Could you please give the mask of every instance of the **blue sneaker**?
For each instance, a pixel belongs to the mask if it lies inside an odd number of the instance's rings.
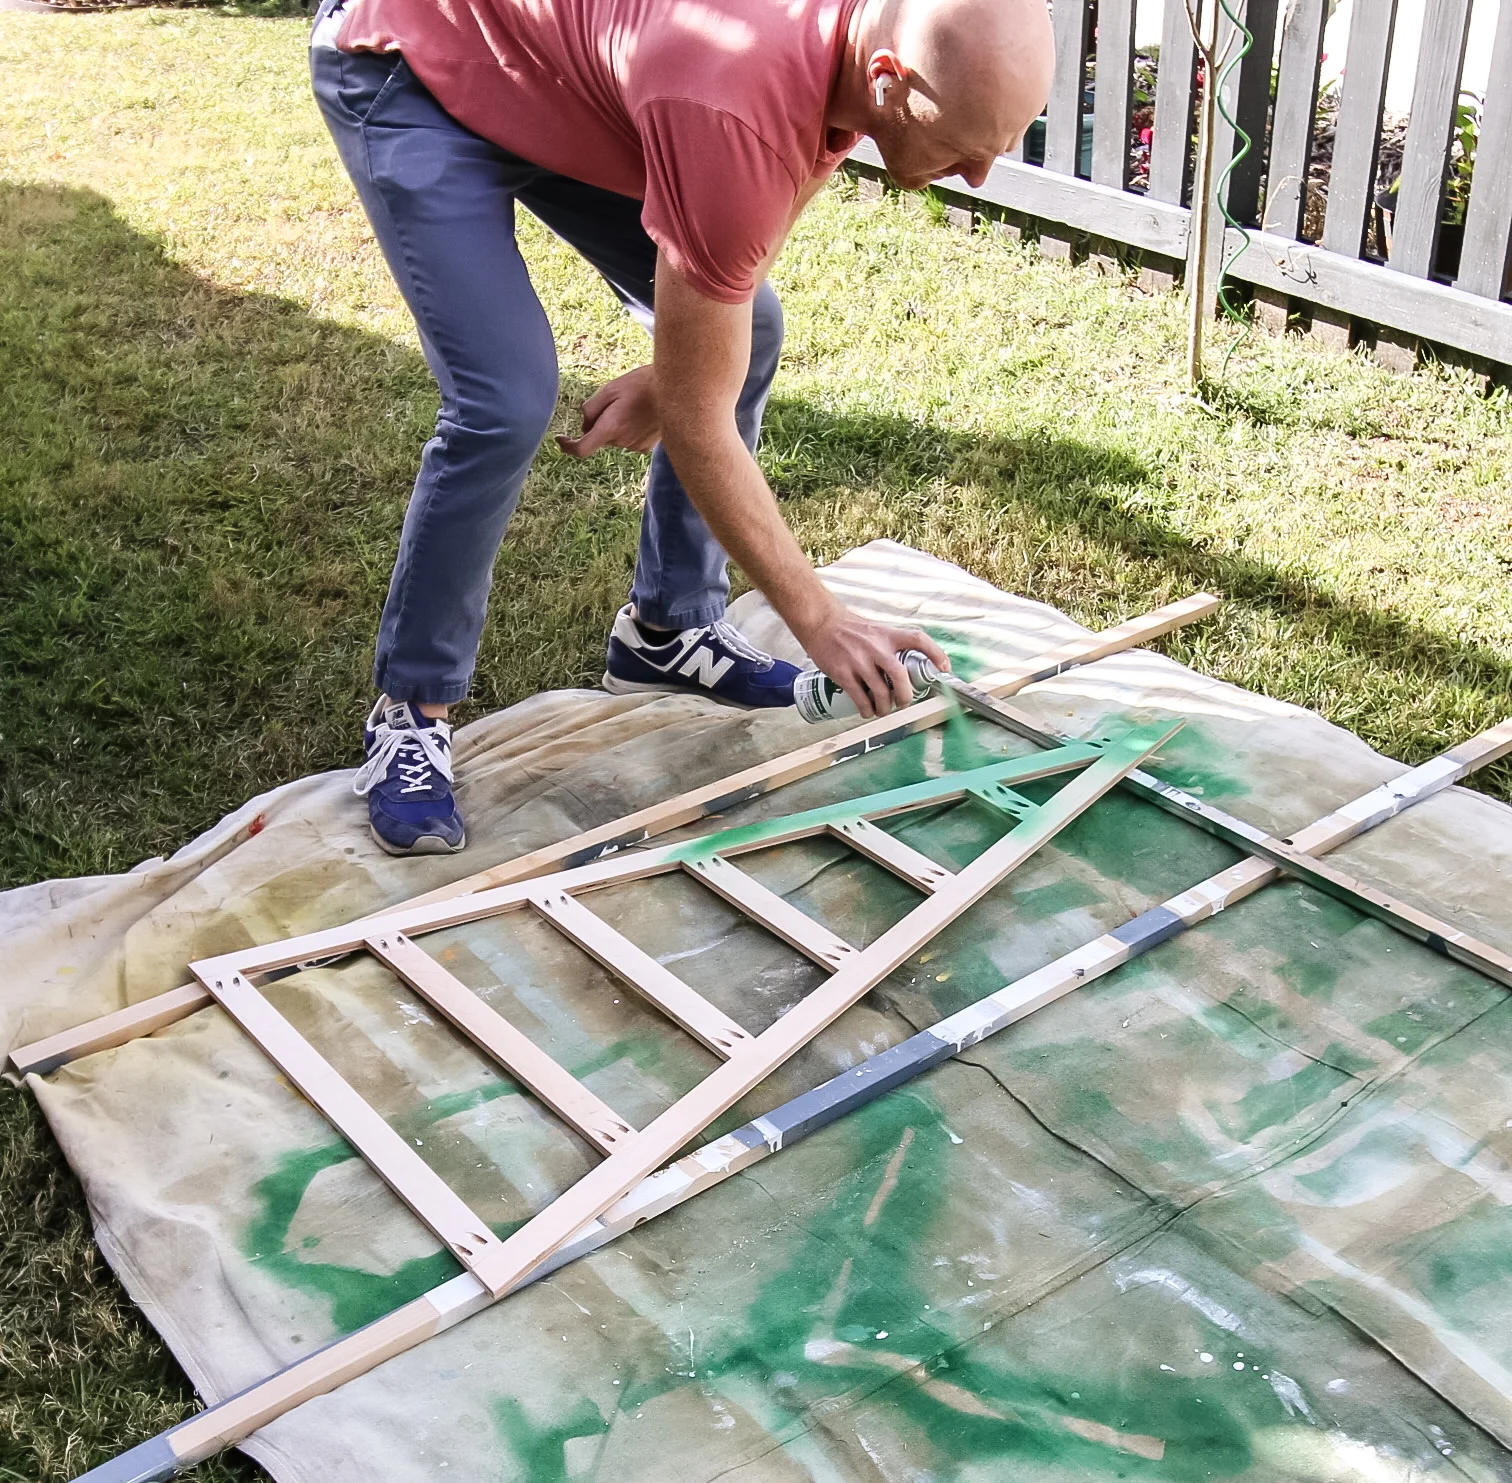
[[[410,705],[381,696],[363,728],[367,759],[354,781],[353,792],[368,799],[371,832],[379,847],[393,855],[454,853],[466,846],[465,826],[452,794],[451,728],[445,720],[426,718]]]
[[[649,642],[635,621],[628,605],[619,611],[612,629],[602,687],[611,694],[663,691],[683,691],[708,695],[725,703],[745,708],[792,706],[793,686],[799,668],[756,649],[727,621],[682,630],[661,643]]]

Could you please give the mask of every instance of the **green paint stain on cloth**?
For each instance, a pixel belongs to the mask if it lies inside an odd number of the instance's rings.
[[[333,1327],[344,1335],[387,1314],[461,1272],[461,1266],[444,1250],[405,1262],[389,1274],[379,1274],[336,1263],[311,1262],[289,1249],[291,1229],[308,1187],[320,1172],[356,1157],[346,1143],[334,1143],[317,1148],[284,1153],[273,1171],[254,1186],[252,1193],[259,1207],[243,1234],[242,1250],[247,1259],[286,1286],[329,1302]]]
[[[532,1420],[521,1403],[513,1397],[500,1397],[490,1407],[496,1433],[522,1467],[521,1477],[531,1483],[568,1483],[569,1478],[583,1476],[579,1471],[568,1472],[567,1444],[575,1439],[607,1435],[610,1425],[588,1397],[580,1397],[565,1415],[553,1422],[537,1422]]]

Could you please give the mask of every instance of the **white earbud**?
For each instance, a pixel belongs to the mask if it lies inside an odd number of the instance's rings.
[[[883,73],[876,78],[874,84],[874,101],[876,107],[881,108],[886,105],[886,92],[893,80],[891,74]]]

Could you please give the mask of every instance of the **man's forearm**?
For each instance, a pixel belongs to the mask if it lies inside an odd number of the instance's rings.
[[[755,461],[740,438],[731,418],[728,427],[678,427],[675,418],[672,426],[663,425],[663,446],[689,497],[723,547],[800,639],[822,622],[835,605],[783,519],[774,496]]]

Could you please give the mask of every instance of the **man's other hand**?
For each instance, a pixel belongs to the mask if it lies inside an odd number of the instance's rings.
[[[796,635],[815,665],[845,689],[863,719],[885,714],[913,703],[912,683],[897,654],[910,648],[924,652],[941,670],[950,670],[948,655],[926,634],[914,628],[898,628],[867,621],[838,603],[825,620],[807,633]]]
[[[609,446],[642,453],[649,452],[661,438],[661,425],[652,366],[642,366],[607,383],[586,400],[582,408],[582,434],[575,439],[558,434],[556,441],[563,452],[576,458],[586,458]]]

